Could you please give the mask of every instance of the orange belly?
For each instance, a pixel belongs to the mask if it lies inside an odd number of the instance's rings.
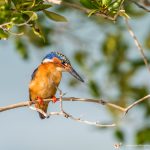
[[[60,82],[61,78],[61,72],[56,70],[56,67],[52,64],[48,64],[49,63],[45,64],[42,64],[39,66],[34,78],[30,83],[29,86],[30,100],[36,100],[38,96],[44,99],[45,98],[50,98],[54,96],[57,90],[57,88]]]

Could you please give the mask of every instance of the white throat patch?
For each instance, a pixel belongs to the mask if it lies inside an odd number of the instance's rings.
[[[44,63],[53,62],[53,60],[51,59],[45,59],[41,62]]]

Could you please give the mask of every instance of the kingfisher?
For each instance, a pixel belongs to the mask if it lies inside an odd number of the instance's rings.
[[[59,52],[51,52],[44,57],[40,65],[36,68],[32,74],[31,80],[29,84],[29,95],[30,101],[37,101],[37,104],[36,102],[35,107],[42,110],[43,112],[47,113],[48,106],[49,102],[44,102],[43,99],[52,98],[53,102],[56,102],[57,100],[55,96],[57,90],[62,77],[62,72],[68,72],[77,79],[82,82],[84,82],[84,81],[81,77],[73,68],[69,60],[66,56]],[[41,113],[39,113],[40,118],[42,119],[47,118]]]

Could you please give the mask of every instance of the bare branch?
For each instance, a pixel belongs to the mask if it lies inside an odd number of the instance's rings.
[[[127,18],[125,18],[125,21],[129,32],[135,43],[135,44],[140,52],[144,62],[150,74],[150,67],[148,63],[147,59],[145,55],[144,50],[139,42],[132,29],[131,26],[130,26]]]
[[[149,97],[150,99],[150,94],[136,101],[132,104],[128,106],[125,110],[126,113],[135,106],[140,103],[148,99]]]
[[[41,113],[47,118],[52,115],[58,115],[62,116],[66,118],[69,118],[75,121],[83,123],[90,125],[92,125],[100,127],[113,127],[117,125],[115,123],[109,124],[102,124],[98,122],[100,121],[90,121],[79,118],[77,118],[68,113],[65,112],[62,107],[62,103],[60,106],[61,108],[60,112],[50,112],[46,114],[46,113],[41,110],[31,106],[32,105],[36,103],[36,101],[25,101],[27,102],[22,102],[15,104],[9,105],[4,107],[0,107],[0,112],[21,107],[26,107],[26,106],[35,111],[37,111]],[[111,107],[124,113],[125,114],[127,114],[128,111],[140,103],[150,98],[150,94],[136,101],[127,107],[125,108],[112,103],[110,103],[104,100],[100,99],[91,99],[71,97],[61,97],[61,100],[71,102],[75,101],[82,102],[90,102],[103,105],[110,107]],[[44,99],[44,102],[48,102],[53,101],[53,99]],[[57,98],[57,100],[60,100],[60,98]]]
[[[33,104],[33,102],[29,101],[25,101],[27,102],[22,102],[10,105],[4,107],[0,107],[0,112],[7,111],[5,110],[15,109],[16,108],[29,106]]]

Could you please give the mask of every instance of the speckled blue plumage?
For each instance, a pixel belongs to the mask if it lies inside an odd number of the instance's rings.
[[[70,64],[70,62],[68,58],[66,56],[59,52],[52,52],[48,54],[43,58],[42,62],[43,61],[46,59],[53,59],[55,57],[61,60],[67,62],[65,63]]]

